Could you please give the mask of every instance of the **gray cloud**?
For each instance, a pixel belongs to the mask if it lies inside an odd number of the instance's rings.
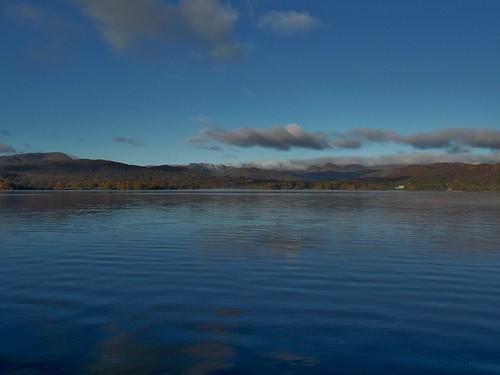
[[[12,154],[16,153],[16,151],[12,146],[5,144],[0,144],[0,154]]]
[[[209,137],[204,134],[204,132],[200,132],[199,134],[194,137],[190,138],[188,141],[188,143],[197,148],[211,151],[222,152],[223,150],[222,148],[217,145],[213,145],[210,141],[211,141]],[[200,122],[204,123],[210,121],[207,117],[203,115],[199,115],[198,117],[200,121]]]
[[[342,138],[333,141],[332,144],[335,148],[342,149],[357,149],[361,148],[362,144],[360,141],[352,139],[346,139]]]
[[[206,47],[208,56],[217,60],[229,60],[242,56],[243,48],[232,40],[232,34],[234,26],[238,18],[238,13],[228,4],[223,4],[218,0],[182,0],[176,5],[160,0],[74,0],[82,7],[83,11],[97,26],[103,38],[117,51],[124,51],[143,46],[149,42],[175,42],[181,40],[190,40],[195,43]]]
[[[218,0],[180,0],[179,7],[181,18],[185,22],[192,32],[215,45],[219,45],[227,41],[238,18],[238,13],[228,4],[224,5]]]
[[[223,150],[222,148],[216,145],[200,145],[196,147],[199,148],[204,149],[210,151],[222,152]]]
[[[476,128],[459,128],[455,129],[449,129],[438,131],[423,133],[418,133],[411,135],[401,137],[401,142],[411,145],[416,148],[424,149],[435,148],[447,148],[455,146],[465,146],[477,148],[500,149],[500,130],[496,130]]]
[[[321,25],[318,19],[305,12],[289,11],[272,11],[260,17],[258,24],[258,28],[269,30],[278,34],[286,36],[298,33],[305,33],[311,31]]]
[[[220,146],[213,145],[212,146],[208,146],[207,149],[213,151],[218,151],[218,152],[222,151],[222,148],[218,147]]]
[[[458,145],[455,144],[447,148],[447,152],[451,154],[459,154],[470,153],[471,151],[470,147]]]
[[[331,148],[326,136],[320,132],[310,132],[304,131],[298,124],[290,124],[283,126],[276,126],[269,129],[265,129],[243,128],[235,130],[226,130],[222,128],[207,128],[202,131],[202,138],[213,140],[229,145],[244,147],[251,147],[258,146],[268,148],[273,148],[279,150],[288,150],[292,147],[321,150]]]
[[[354,129],[344,134],[336,135],[344,140],[356,141],[360,143],[369,142],[379,143],[392,142],[411,146],[417,149],[447,149],[451,152],[455,152],[469,148],[482,148],[495,150],[500,148],[500,130],[496,130],[480,128],[453,128],[426,132],[421,132],[407,135],[403,135],[391,130],[365,129]]]
[[[11,136],[11,133],[8,131],[4,130],[0,130],[0,136],[2,136],[6,137]]]
[[[159,38],[164,34],[172,33],[176,28],[174,25],[175,21],[174,11],[174,7],[162,1],[154,0],[75,0],[81,6],[84,12],[97,26],[99,31],[104,39],[116,50],[123,50],[145,39],[154,39]]]
[[[492,152],[485,154],[473,154],[467,153],[457,154],[453,154],[441,152],[417,152],[406,154],[390,154],[374,156],[349,156],[327,157],[308,159],[274,160],[264,160],[242,163],[239,165],[249,167],[257,167],[265,169],[304,170],[312,166],[320,166],[331,163],[337,165],[348,165],[357,164],[367,166],[396,165],[429,164],[443,162],[451,163],[456,162],[477,164],[480,163],[500,163],[500,152]]]
[[[118,143],[128,144],[129,145],[138,147],[144,145],[144,143],[142,140],[133,138],[121,137],[123,136],[117,136],[119,137],[114,137],[113,140]]]
[[[396,141],[401,137],[396,132],[389,130],[384,130],[365,128],[361,128],[359,129],[353,129],[344,134],[338,134],[339,137],[345,139],[356,140],[361,143],[365,141],[374,142],[383,142]]]
[[[316,132],[304,131],[297,123],[281,126],[275,126],[269,129],[245,128],[230,130],[208,126],[200,132],[196,138],[196,142],[200,144],[214,141],[230,145],[242,147],[252,147],[257,146],[282,150],[288,150],[294,147],[319,150],[332,149],[358,149],[367,144],[373,144],[394,143],[412,147],[419,150],[438,149],[445,150],[449,153],[469,153],[473,148],[481,149],[500,150],[500,130],[480,128],[455,128],[409,134],[404,135],[392,130],[385,130],[366,128],[353,129],[343,133],[339,132]]]

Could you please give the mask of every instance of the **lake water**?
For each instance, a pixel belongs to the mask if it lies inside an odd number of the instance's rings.
[[[211,192],[117,193],[0,193],[0,374],[341,374],[500,374],[500,194],[484,193],[335,192],[329,193]]]

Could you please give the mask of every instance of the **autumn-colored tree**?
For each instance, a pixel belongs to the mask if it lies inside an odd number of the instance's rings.
[[[10,189],[10,185],[8,181],[1,179],[0,180],[0,190],[6,190]]]

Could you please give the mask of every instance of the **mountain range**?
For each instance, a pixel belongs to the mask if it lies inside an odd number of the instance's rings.
[[[104,160],[78,159],[57,152],[55,153],[32,153],[0,157],[0,189],[12,189],[16,190],[29,189],[106,189],[120,190],[131,189],[189,189],[232,188],[265,189],[345,189],[349,190],[378,189],[427,190],[500,191],[500,164],[482,164],[440,163],[420,165],[386,165],[376,166],[323,164],[312,166],[302,170],[265,169],[252,166],[236,166],[203,163],[180,165],[138,166]]]

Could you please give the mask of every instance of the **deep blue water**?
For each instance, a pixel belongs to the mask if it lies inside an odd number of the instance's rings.
[[[267,193],[223,192],[171,193],[0,193],[0,374],[391,374],[500,374],[500,195],[487,193],[415,193],[403,192]]]

